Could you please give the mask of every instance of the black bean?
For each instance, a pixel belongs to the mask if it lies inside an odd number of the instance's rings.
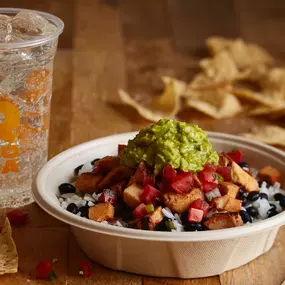
[[[73,193],[77,192],[76,191],[76,189],[72,184],[68,183],[62,183],[62,184],[58,186],[58,187],[60,194]]]
[[[80,170],[83,166],[83,164],[78,166],[74,169],[74,173],[77,177]]]
[[[89,207],[86,205],[84,206],[83,206],[79,208],[79,212],[81,213],[81,217],[85,217],[88,218]]]
[[[268,200],[268,195],[265,193],[260,193],[259,195],[261,199],[265,199]]]
[[[189,223],[188,222],[188,211],[186,211],[182,213],[180,218],[182,223],[183,224]]]
[[[281,207],[284,208],[285,208],[285,196],[281,197],[281,199],[279,201]]]
[[[249,193],[247,197],[247,200],[253,202],[259,199],[259,192],[257,191],[253,191]]]
[[[187,231],[202,231],[204,230],[204,226],[200,223],[188,223],[184,226],[184,230]]]
[[[244,168],[249,168],[249,167],[248,163],[244,162],[242,162],[238,163],[239,166],[243,168],[246,167]]]
[[[258,210],[256,208],[252,207],[248,207],[246,210],[248,214],[252,217],[257,217],[258,213]]]
[[[101,159],[97,158],[92,161],[91,162],[92,165],[94,165],[96,161],[99,161]]]
[[[74,203],[70,203],[67,207],[67,211],[72,212],[70,213],[77,214],[78,212],[78,208],[76,204]]]
[[[242,203],[242,205],[243,207],[247,205],[248,203],[247,198],[243,198]]]
[[[244,223],[248,223],[246,222],[252,223],[252,219],[250,215],[245,211],[243,211],[243,210],[239,212],[240,215]]]
[[[280,193],[276,193],[274,196],[274,198],[276,201],[280,201],[280,200],[284,199],[285,196],[284,195]]]
[[[129,221],[133,220],[133,216],[132,211],[123,201],[121,201],[117,203],[115,209],[115,216],[117,217],[121,217],[123,220],[128,222]]]
[[[269,209],[273,209],[276,210],[277,209],[276,205],[270,203],[271,208]]]
[[[278,214],[278,213],[275,209],[271,208],[273,209],[269,209],[267,213],[269,218],[274,216]]]

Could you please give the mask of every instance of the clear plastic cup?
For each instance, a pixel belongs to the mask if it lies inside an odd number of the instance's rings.
[[[9,8],[0,8],[0,15],[0,207],[18,207],[32,202],[31,193],[32,182],[38,171],[47,160],[50,110],[50,104],[52,93],[53,62],[57,47],[58,37],[63,32],[64,24],[60,19],[53,15],[37,11]]]

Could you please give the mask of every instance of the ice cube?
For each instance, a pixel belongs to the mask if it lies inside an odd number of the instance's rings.
[[[8,25],[11,21],[12,19],[11,17],[6,15],[0,14],[0,31],[7,31],[8,27]]]
[[[12,22],[13,32],[16,32],[30,36],[38,36],[44,34],[45,30],[50,31],[51,27],[50,28],[51,23],[43,17],[34,11],[24,10],[20,12],[12,19]]]

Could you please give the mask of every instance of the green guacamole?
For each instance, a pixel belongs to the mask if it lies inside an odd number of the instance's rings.
[[[147,128],[142,129],[136,136],[134,139],[128,141],[128,146],[123,151],[121,155],[121,163],[130,167],[135,168],[141,161],[145,161],[150,166],[154,167],[155,174],[159,174],[165,164],[170,164],[173,168],[188,171],[200,171],[206,163],[213,163],[217,164],[219,158],[217,152],[213,150],[211,145],[204,131],[196,125],[168,119],[161,119],[156,123]]]

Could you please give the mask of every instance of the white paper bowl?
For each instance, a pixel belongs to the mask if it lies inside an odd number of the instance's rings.
[[[285,212],[263,221],[241,227],[228,229],[202,232],[184,232],[180,233],[143,231],[123,228],[97,223],[70,213],[60,207],[57,197],[58,191],[58,185],[69,180],[73,175],[74,168],[95,158],[117,153],[117,144],[122,143],[127,143],[128,139],[133,138],[136,133],[125,133],[94,140],[74,147],[58,155],[49,161],[39,172],[33,194],[36,201],[46,212],[58,219],[70,225],[79,245],[91,259],[110,268],[146,275],[165,277],[192,278],[212,276],[245,264],[269,250],[272,246],[280,226],[285,224]],[[284,175],[285,171],[285,153],[272,147],[235,136],[217,133],[208,133],[211,142],[217,151],[229,151],[236,147],[244,152],[244,160],[250,162],[252,166],[258,168],[268,165],[278,168]]]

